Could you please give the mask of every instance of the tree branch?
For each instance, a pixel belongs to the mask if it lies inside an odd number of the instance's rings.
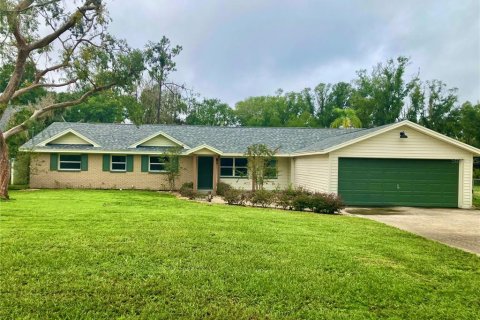
[[[14,36],[17,43],[17,48],[21,49],[20,48],[25,46],[26,45],[26,41],[20,31],[20,27],[19,12],[29,7],[33,2],[33,0],[25,0],[16,5],[14,11],[16,13],[7,15],[7,20],[10,30],[11,28],[12,33]]]
[[[75,83],[78,79],[79,78],[75,78],[63,83],[48,83],[44,84],[40,83],[35,83],[27,87],[22,88],[16,91],[13,95],[11,99],[13,99],[19,96],[36,88],[44,88],[51,87],[49,88],[56,87],[61,87],[69,85]]]
[[[68,65],[68,63],[64,62],[65,63],[58,64],[40,71],[36,72],[35,77],[34,83],[39,83],[39,82],[43,76],[49,72],[54,71],[61,68],[69,66]]]
[[[20,13],[28,10],[34,8],[42,7],[53,3],[61,1],[59,0],[53,0],[49,1],[39,4],[32,5],[33,1],[23,1],[26,2],[30,2],[30,4],[26,6],[23,6],[19,8],[19,6],[16,7],[16,9],[10,10],[0,10],[0,12],[13,13]]]
[[[28,47],[29,51],[37,49],[42,48],[48,45],[56,39],[65,32],[74,26],[78,22],[80,13],[83,17],[86,12],[94,10],[100,8],[93,1],[87,0],[82,7],[80,7],[72,14],[70,16],[66,22],[53,32],[40,39],[29,44]]]
[[[33,114],[26,120],[20,124],[4,132],[3,136],[5,140],[14,135],[27,129],[28,125],[30,122],[39,118],[50,111],[58,109],[61,109],[80,104],[85,101],[88,97],[97,92],[109,89],[115,85],[114,83],[98,87],[95,87],[85,93],[78,99],[59,103],[55,103],[37,110],[35,110]]]
[[[56,30],[43,38],[28,44],[20,32],[20,26],[19,13],[10,14],[7,18],[9,26],[16,40],[16,45],[18,49],[17,57],[14,70],[7,85],[4,90],[0,95],[0,118],[3,113],[4,107],[11,99],[19,85],[24,71],[26,62],[29,56],[31,51],[42,48],[48,45],[69,29],[75,25],[79,18],[79,14],[83,16],[86,12],[98,9],[100,5],[92,0],[85,0],[84,5],[71,14],[68,20]],[[21,11],[29,7],[33,2],[33,0],[23,0],[14,8]]]

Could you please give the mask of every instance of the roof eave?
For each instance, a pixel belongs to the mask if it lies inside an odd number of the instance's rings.
[[[421,132],[445,142],[456,146],[460,148],[470,152],[475,155],[480,156],[480,150],[474,147],[464,143],[452,138],[446,136],[437,132],[412,122],[408,120],[404,120],[373,132],[351,140],[345,142],[332,147],[316,151],[302,152],[296,152],[292,153],[292,156],[300,156],[317,155],[326,154],[348,146],[365,140],[370,138],[395,129],[402,126],[406,125]]]

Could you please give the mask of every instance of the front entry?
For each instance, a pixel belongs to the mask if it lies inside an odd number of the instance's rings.
[[[198,159],[198,189],[201,190],[212,190],[213,188],[213,157],[207,156],[199,156]]]

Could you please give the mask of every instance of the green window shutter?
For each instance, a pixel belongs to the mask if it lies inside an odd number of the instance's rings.
[[[81,157],[81,171],[88,171],[88,154],[82,154]]]
[[[126,158],[127,168],[127,172],[133,172],[134,163],[134,159],[133,155],[127,155]]]
[[[57,171],[58,169],[58,154],[54,153],[53,153],[51,154],[50,155],[50,171]]]
[[[102,170],[105,171],[110,171],[110,155],[108,154],[104,154],[103,157],[103,166]]]
[[[148,172],[148,168],[149,158],[147,155],[142,155],[141,166],[141,171],[144,172]]]

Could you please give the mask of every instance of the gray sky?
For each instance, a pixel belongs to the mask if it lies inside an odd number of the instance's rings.
[[[289,91],[297,91],[324,82],[351,81],[355,76],[355,70],[370,69],[375,64],[400,55],[410,57],[412,61],[407,74],[409,78],[419,71],[423,80],[441,79],[450,87],[458,87],[461,100],[480,101],[480,0],[419,0],[413,1],[349,0],[314,1],[300,0],[259,0],[253,1],[221,0],[140,0],[136,1],[112,0],[109,4],[109,11],[113,20],[111,29],[114,34],[127,40],[133,47],[142,47],[148,40],[157,41],[165,34],[173,43],[183,45],[183,51],[177,58],[177,71],[173,77],[177,81],[184,82],[205,97],[218,98],[231,104],[250,96],[273,94],[279,88]]]

